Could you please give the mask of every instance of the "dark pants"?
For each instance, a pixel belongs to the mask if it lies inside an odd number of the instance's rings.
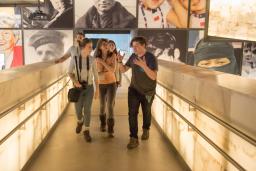
[[[101,84],[99,85],[100,97],[100,115],[105,115],[105,111],[106,105],[107,103],[108,117],[109,118],[113,118],[114,114],[114,109],[115,99],[117,87],[116,83],[111,83],[113,84]]]
[[[151,124],[151,108],[154,97],[154,95],[150,96],[147,96],[138,92],[137,90],[131,87],[129,87],[128,92],[128,99],[129,117],[130,136],[130,137],[137,138],[138,138],[138,116],[139,108],[140,104],[141,104],[143,115],[143,129],[149,129]]]

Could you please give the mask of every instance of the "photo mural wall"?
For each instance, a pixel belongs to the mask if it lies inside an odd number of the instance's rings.
[[[176,62],[180,62],[202,67],[202,64],[198,65],[195,58],[196,46],[199,41],[207,34],[207,36],[228,37],[245,40],[254,40],[254,33],[255,25],[254,17],[237,20],[238,18],[254,14],[256,10],[252,6],[247,4],[241,0],[236,1],[226,0],[221,1],[215,0],[211,0],[208,7],[206,0],[123,0],[46,0],[40,3],[40,9],[44,15],[39,21],[35,15],[39,10],[38,6],[20,6],[0,7],[0,29],[1,33],[8,32],[13,32],[13,39],[11,48],[7,49],[6,36],[0,36],[0,61],[1,69],[5,69],[32,63],[50,60],[62,55],[73,42],[73,36],[74,32],[83,30],[86,35],[86,30],[98,32],[107,31],[115,32],[121,30],[132,30],[147,38],[149,42],[148,50],[155,54],[158,59]],[[254,52],[253,47],[249,48],[250,42],[244,43],[242,42],[238,43],[233,40],[226,40],[232,45],[234,54],[237,65],[236,74],[248,75],[248,73],[253,71],[254,67],[253,57],[248,57],[248,49]],[[51,38],[36,41],[33,36],[39,34],[48,36],[50,35],[58,40],[60,48],[55,52],[51,52],[50,47],[55,47],[54,42]],[[225,13],[226,9],[221,11],[217,6],[225,6],[229,7],[230,14]],[[236,12],[247,9],[246,14],[235,14],[232,20],[231,13]],[[47,52],[37,51],[44,46],[38,46],[43,43],[47,44]],[[209,16],[209,20],[206,21],[206,11],[210,10]],[[227,62],[233,63],[233,59],[228,58]],[[235,27],[227,27],[228,23]],[[11,60],[19,58],[18,62]],[[209,28],[204,27],[209,23]],[[247,20],[250,24],[243,22]],[[243,7],[241,9],[237,8],[239,6]],[[219,20],[222,16],[223,21]],[[252,73],[250,78],[254,77]],[[231,22],[223,22],[227,20]],[[49,32],[45,31],[49,28]],[[9,56],[17,56],[11,58]],[[218,69],[214,67],[210,69]]]

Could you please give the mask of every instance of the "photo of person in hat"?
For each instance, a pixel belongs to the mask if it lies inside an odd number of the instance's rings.
[[[45,61],[54,60],[61,57],[64,53],[67,47],[70,47],[73,42],[72,41],[72,31],[65,31],[49,30],[45,30],[35,31],[31,30],[25,32],[25,42],[28,47],[25,46],[25,62],[26,64]],[[31,32],[33,33],[28,33]]]

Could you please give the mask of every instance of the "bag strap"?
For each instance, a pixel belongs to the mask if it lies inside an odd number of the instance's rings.
[[[77,56],[75,56],[75,60],[76,70],[79,83],[80,82],[81,82],[80,74],[79,74],[77,60]],[[80,70],[81,72],[81,69]]]
[[[86,58],[87,62],[86,60],[87,68],[87,83],[89,79],[90,62],[89,64],[90,60],[89,62],[89,56]],[[82,67],[82,58],[80,53],[79,58],[79,68],[81,74]],[[80,76],[80,81],[81,79],[81,75]]]

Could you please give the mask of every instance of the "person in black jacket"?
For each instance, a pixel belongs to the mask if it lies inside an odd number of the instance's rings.
[[[125,8],[123,7],[121,3],[114,0],[94,0],[94,6],[93,6],[81,17],[80,17],[76,23],[76,27],[79,28],[134,28],[137,26],[137,22],[135,17]]]

